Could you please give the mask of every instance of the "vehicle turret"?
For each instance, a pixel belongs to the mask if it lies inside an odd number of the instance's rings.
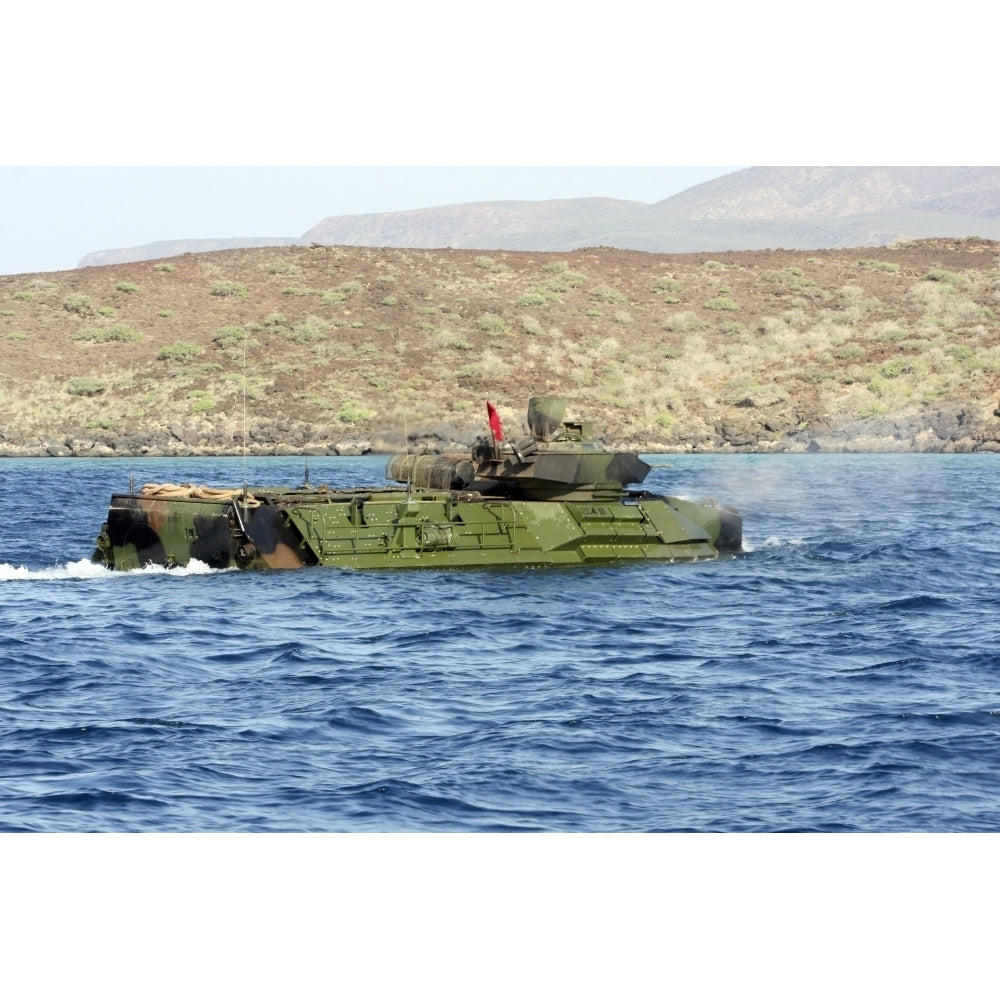
[[[387,478],[423,487],[450,488],[475,488],[482,492],[531,500],[620,499],[627,485],[642,483],[651,467],[634,453],[610,451],[593,438],[591,422],[565,419],[568,402],[560,397],[536,396],[529,401],[527,413],[529,436],[508,442],[497,417],[490,437],[480,437],[473,446],[471,460],[455,456],[392,456],[387,467]]]

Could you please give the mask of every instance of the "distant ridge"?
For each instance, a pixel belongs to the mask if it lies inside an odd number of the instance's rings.
[[[473,203],[388,213],[329,217],[306,232],[303,240],[332,245],[386,246],[390,247],[537,250],[567,250],[597,243],[626,247],[632,231],[642,229],[651,207],[645,203],[605,198],[577,198],[570,199]]]
[[[697,185],[656,204],[653,209],[672,219],[830,219],[900,212],[922,212],[970,217],[997,217],[1000,212],[1000,167],[753,167]]]
[[[79,263],[79,267],[85,267],[134,262],[177,256],[186,253],[200,253],[221,250],[295,245],[301,241],[294,238],[282,237],[251,237],[247,238],[213,238],[161,241],[137,247],[97,251],[87,254]]]
[[[813,249],[887,245],[899,239],[976,236],[1000,240],[1000,167],[750,167],[704,183],[653,204],[599,197],[533,201],[502,201],[458,204],[396,212],[333,216],[323,219],[299,237],[164,241],[139,247],[90,253],[81,260],[80,267],[154,259],[189,252],[312,243],[345,246],[561,251],[596,245],[666,253],[778,248]]]

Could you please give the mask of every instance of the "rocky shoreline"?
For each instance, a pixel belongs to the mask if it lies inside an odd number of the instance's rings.
[[[252,424],[245,431],[201,420],[190,420],[157,429],[118,434],[108,431],[84,434],[25,437],[16,428],[0,426],[0,458],[79,457],[102,458],[128,457],[263,456],[355,456],[411,450],[465,453],[480,432],[445,425],[405,435],[402,429],[386,427],[363,434],[291,420]],[[609,440],[614,447],[649,454],[707,453],[945,453],[1000,452],[1000,406],[992,410],[948,405],[914,414],[889,416],[838,424],[820,419],[792,427],[775,426],[749,406],[745,417],[734,418],[732,410],[715,422],[702,421],[674,429],[669,439]]]

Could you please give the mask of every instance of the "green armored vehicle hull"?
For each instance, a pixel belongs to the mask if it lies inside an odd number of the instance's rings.
[[[565,402],[537,396],[528,407],[532,436],[508,445],[491,406],[491,439],[480,438],[471,456],[397,455],[389,460],[386,476],[401,486],[330,490],[326,487],[210,489],[202,487],[147,485],[140,493],[114,494],[93,558],[113,569],[130,570],[149,564],[182,566],[195,559],[213,568],[284,569],[314,566],[365,568],[564,566],[638,561],[707,559],[742,547],[741,517],[732,508],[627,489],[626,484],[641,482],[650,467],[634,455],[608,452],[589,439],[588,425],[560,422]]]

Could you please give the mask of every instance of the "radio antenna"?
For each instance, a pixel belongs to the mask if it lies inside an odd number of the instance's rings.
[[[409,458],[409,443],[406,412],[404,408],[402,416],[403,416],[404,434],[404,452],[407,459]],[[413,470],[407,460],[407,493],[412,495],[413,477]]]
[[[244,323],[243,364],[243,437],[242,450],[244,503],[246,506],[248,494],[247,469],[247,350],[249,335],[249,327]]]

